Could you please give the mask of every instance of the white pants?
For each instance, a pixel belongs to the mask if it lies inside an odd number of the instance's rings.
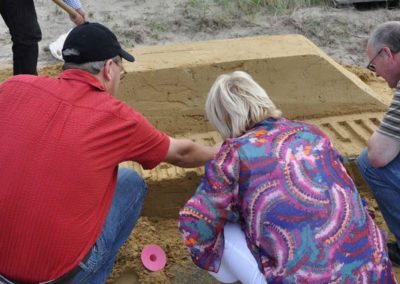
[[[225,245],[220,268],[218,273],[208,272],[219,281],[223,283],[233,283],[239,281],[244,284],[266,284],[265,276],[259,271],[258,265],[247,245],[244,233],[238,224],[227,223],[224,228]]]

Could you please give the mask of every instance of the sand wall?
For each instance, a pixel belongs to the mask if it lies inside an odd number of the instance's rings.
[[[265,88],[272,99],[283,111],[286,117],[301,119],[323,117],[331,115],[347,114],[368,111],[384,110],[385,106],[369,87],[362,82],[359,78],[336,63],[305,37],[297,35],[270,36],[199,42],[176,45],[157,46],[133,49],[132,53],[136,56],[136,62],[124,65],[128,73],[121,86],[119,97],[145,115],[157,127],[171,134],[194,132],[203,132],[211,130],[204,117],[204,105],[208,90],[218,75],[236,70],[243,70],[248,72]]]
[[[305,37],[297,35],[290,36],[270,36],[201,42],[177,45],[147,47],[132,50],[137,62],[124,65],[128,73],[121,85],[119,97],[137,110],[143,113],[155,126],[171,135],[188,137],[201,143],[211,145],[222,140],[210,126],[204,116],[204,105],[208,90],[218,75],[236,70],[244,70],[251,74],[267,91],[272,99],[288,118],[302,119],[317,125],[330,136],[334,144],[343,155],[354,158],[359,153],[378,124],[382,113],[386,108],[385,101],[380,98],[363,82],[355,75],[336,63]],[[164,164],[151,171],[144,171],[136,164],[127,161],[124,166],[133,167],[144,176],[149,187],[149,193],[145,203],[143,214],[149,216],[176,217],[179,209],[193,193],[203,172],[203,168],[193,169],[181,169]]]

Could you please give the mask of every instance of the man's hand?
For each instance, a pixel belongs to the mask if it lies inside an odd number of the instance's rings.
[[[73,21],[77,26],[82,24],[86,22],[86,12],[81,8],[77,9],[76,10],[79,15],[75,16],[76,17],[70,16],[71,21]]]

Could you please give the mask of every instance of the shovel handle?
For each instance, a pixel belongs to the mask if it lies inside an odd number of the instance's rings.
[[[52,1],[69,14],[72,19],[73,19],[79,16],[79,13],[68,5],[66,4],[61,0],[52,0]]]

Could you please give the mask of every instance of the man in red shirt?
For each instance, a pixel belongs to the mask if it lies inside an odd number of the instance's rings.
[[[114,97],[119,87],[123,59],[134,62],[133,56],[123,50],[114,34],[108,28],[96,23],[87,23],[72,29],[63,46],[64,70],[58,78],[26,75],[16,76],[0,85],[0,276],[0,282],[35,283],[104,283],[111,271],[118,250],[128,238],[138,218],[146,190],[146,186],[142,178],[132,170],[118,168],[119,162],[132,159],[148,169],[153,168],[163,161],[182,167],[195,167],[203,165],[214,156],[217,148],[198,145],[189,140],[172,138],[154,128],[142,115]]]

